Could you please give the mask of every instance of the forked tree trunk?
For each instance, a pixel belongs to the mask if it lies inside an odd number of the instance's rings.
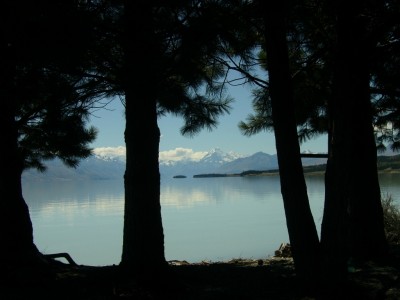
[[[377,167],[377,152],[372,121],[372,114],[370,88],[370,65],[373,49],[376,45],[372,33],[367,30],[362,10],[364,1],[355,1],[350,9],[348,1],[343,7],[344,21],[340,23],[339,32],[342,38],[340,49],[345,48],[343,55],[338,57],[343,60],[343,73],[337,76],[348,80],[343,89],[343,101],[346,101],[348,111],[345,115],[351,123],[348,129],[350,146],[348,148],[351,162],[347,167],[350,174],[349,194],[350,198],[349,213],[349,234],[351,238],[349,246],[351,257],[356,260],[382,259],[387,253],[387,244],[384,230],[383,213]],[[373,3],[379,1],[371,1],[370,11],[374,9]]]
[[[325,276],[332,283],[338,283],[346,277],[348,263],[350,259],[354,260],[376,259],[385,255],[387,248],[383,224],[383,216],[380,198],[380,190],[377,172],[377,155],[372,125],[372,117],[369,88],[369,63],[372,44],[368,41],[366,29],[362,19],[362,1],[350,2],[341,1],[337,3],[337,40],[335,60],[333,99],[329,104],[331,131],[329,146],[330,151],[327,165],[326,180],[326,198],[321,233],[321,239]]]

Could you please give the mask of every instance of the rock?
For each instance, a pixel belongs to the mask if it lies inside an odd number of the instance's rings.
[[[275,251],[275,256],[278,257],[292,257],[291,248],[290,244],[286,243],[282,243],[279,248],[279,249]]]

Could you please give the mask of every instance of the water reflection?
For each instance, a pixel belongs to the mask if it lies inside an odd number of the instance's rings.
[[[167,259],[185,259],[189,261],[212,260],[223,260],[235,257],[249,257],[258,258],[272,255],[281,242],[288,242],[286,224],[278,175],[264,177],[196,178],[175,179],[162,177],[161,186],[161,196],[162,212],[165,240],[165,250]],[[119,181],[45,182],[23,182],[24,195],[29,206],[34,229],[35,242],[43,253],[69,252],[78,263],[96,265],[119,264],[122,246],[124,194],[123,181]],[[324,192],[324,176],[307,176],[306,179],[311,208],[318,230],[322,220]],[[396,200],[400,194],[399,174],[386,174],[380,177],[382,191],[391,193]]]
[[[87,212],[96,215],[108,214],[106,215],[120,214],[123,207],[123,181],[97,181],[55,181],[47,182],[43,181],[31,182],[24,182],[23,185],[24,196],[29,205],[30,210],[38,214],[53,214],[57,211],[73,215]]]
[[[170,205],[181,208],[199,205],[215,205],[219,202],[234,201],[245,198],[249,198],[253,200],[264,201],[266,196],[280,193],[279,178],[276,176],[268,176],[267,181],[265,177],[242,177],[198,178],[172,179],[163,180],[161,187],[161,201],[163,205]]]

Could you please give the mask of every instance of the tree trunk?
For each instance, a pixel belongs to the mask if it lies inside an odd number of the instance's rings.
[[[12,267],[32,265],[40,261],[41,256],[34,243],[33,236],[33,229],[29,213],[28,207],[23,198],[22,192],[21,177],[23,164],[19,154],[18,143],[18,131],[15,119],[15,106],[16,104],[14,82],[15,66],[13,56],[13,50],[11,44],[7,40],[3,40],[1,46],[3,55],[1,60],[0,71],[0,86],[1,94],[4,98],[2,109],[0,111],[0,127],[2,130],[2,145],[0,148],[0,156],[5,160],[3,164],[2,171],[3,175],[0,181],[0,209],[2,216],[0,226],[2,240],[1,256],[8,267]]]
[[[5,101],[0,114],[0,125],[3,130],[1,153],[1,157],[6,158],[7,162],[3,166],[3,175],[0,181],[0,193],[1,197],[0,206],[0,210],[2,214],[0,227],[2,239],[2,245],[0,252],[6,263],[9,267],[16,267],[22,265],[26,266],[36,264],[39,260],[40,254],[34,243],[33,234],[33,229],[29,213],[28,207],[24,200],[22,193],[20,159],[18,154],[16,129],[14,119],[15,118],[8,113],[10,105]]]
[[[329,143],[329,156],[327,164],[326,181],[326,198],[321,233],[321,238],[324,268],[327,272],[326,277],[333,283],[343,281],[346,276],[349,258],[365,260],[382,256],[386,250],[386,241],[384,233],[382,208],[380,198],[380,190],[377,172],[376,149],[372,125],[372,115],[370,102],[369,83],[370,79],[368,64],[370,57],[371,44],[366,37],[366,29],[361,16],[362,2],[347,2],[341,1],[337,7],[337,40],[335,62],[333,99],[329,104],[331,131]]]
[[[122,257],[121,266],[137,274],[148,276],[156,275],[167,265],[164,255],[164,239],[162,223],[160,199],[160,177],[158,160],[159,150],[160,133],[157,122],[157,116],[156,97],[154,91],[157,87],[156,51],[153,38],[151,2],[141,1],[137,2],[125,1],[125,27],[126,31],[125,40],[125,59],[126,67],[125,74],[126,127],[125,131],[126,153],[126,169],[124,178],[125,186],[125,208]]]
[[[262,1],[265,25],[265,33],[268,71],[274,128],[282,194],[290,242],[292,248],[296,271],[300,279],[311,282],[316,280],[318,273],[319,251],[319,240],[313,217],[309,205],[306,185],[301,161],[294,108],[294,101],[291,76],[289,70],[289,62],[286,36],[285,13],[284,1]]]
[[[341,56],[344,68],[343,72],[347,73],[349,78],[340,73],[341,77],[348,80],[343,90],[349,111],[346,115],[351,123],[348,129],[350,146],[349,145],[351,164],[352,173],[348,168],[350,174],[349,211],[350,241],[349,248],[351,257],[356,260],[382,259],[387,253],[387,244],[384,231],[383,214],[381,203],[381,194],[377,169],[377,153],[372,122],[372,111],[370,99],[370,72],[369,63],[372,58],[371,54],[375,45],[374,40],[369,38],[362,15],[363,1],[357,1],[352,9],[348,8],[348,1],[343,8],[344,14],[344,21],[340,23],[339,32],[342,38],[341,42],[348,52]]]

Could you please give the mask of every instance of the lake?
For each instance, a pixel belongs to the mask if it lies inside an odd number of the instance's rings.
[[[169,178],[161,178],[161,200],[165,242],[165,254],[167,260],[185,260],[189,262],[228,260],[234,258],[266,258],[272,255],[282,242],[288,242],[288,237],[278,175],[257,177],[188,178],[177,179]],[[119,264],[122,250],[122,243],[124,194],[122,178],[120,181],[69,181],[23,182],[24,197],[29,207],[34,230],[34,240],[40,251],[47,253],[68,252],[78,264],[93,265]],[[319,232],[322,219],[324,192],[324,176],[311,175],[306,177],[310,206]],[[398,203],[400,196],[400,174],[381,174],[380,179],[382,193],[390,193]]]

